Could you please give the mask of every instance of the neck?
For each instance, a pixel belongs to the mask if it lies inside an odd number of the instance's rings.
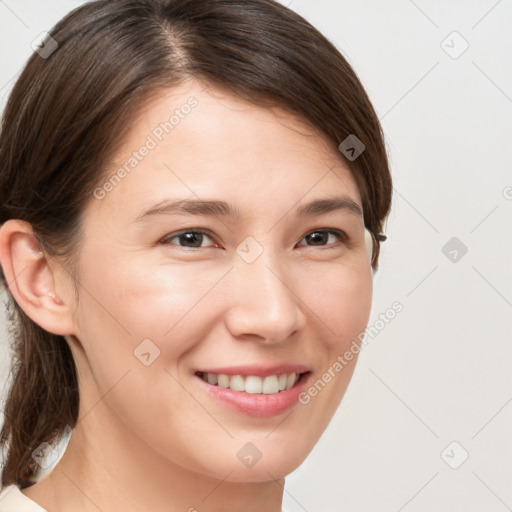
[[[32,486],[24,490],[24,494],[49,510],[56,512],[71,510],[78,512],[113,512],[119,510],[127,512],[145,512],[149,510],[156,512],[221,512],[227,510],[231,512],[258,512],[262,510],[269,512],[280,512],[284,488],[284,479],[276,480],[272,479],[262,482],[234,482],[229,480],[230,474],[215,477],[179,466],[155,451],[132,432],[122,428],[122,423],[112,418],[106,420],[105,409],[101,404],[79,421],[72,434],[64,455],[51,473]]]

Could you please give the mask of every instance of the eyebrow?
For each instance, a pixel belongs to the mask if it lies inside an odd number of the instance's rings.
[[[188,199],[176,201],[165,200],[146,210],[136,218],[136,221],[142,220],[154,215],[169,214],[191,214],[196,215],[229,217],[237,219],[241,218],[241,212],[235,207],[224,201],[216,200],[203,200]],[[316,199],[300,207],[296,213],[296,217],[310,217],[341,210],[359,217],[363,217],[363,212],[361,206],[351,198],[347,196],[336,196],[336,197]]]

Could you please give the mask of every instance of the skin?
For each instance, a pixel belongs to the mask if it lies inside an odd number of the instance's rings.
[[[310,383],[317,381],[367,326],[371,306],[372,276],[364,241],[363,218],[344,209],[302,219],[295,218],[296,209],[314,199],[344,195],[362,205],[357,185],[336,147],[312,126],[279,108],[267,109],[244,102],[219,87],[192,81],[158,94],[137,117],[112,159],[104,180],[123,164],[169,114],[193,96],[199,103],[126,177],[101,199],[92,198],[84,212],[78,271],[73,280],[63,261],[39,253],[29,225],[13,219],[0,229],[0,258],[14,298],[34,321],[49,331],[67,336],[77,367],[81,394],[79,420],[64,455],[51,474],[22,492],[51,511],[113,511],[281,511],[284,477],[298,467],[315,445],[338,406],[349,383],[357,356],[306,405],[298,403],[283,414],[259,419],[233,410],[207,395],[194,371],[201,368],[253,364],[303,363],[311,367]],[[184,214],[155,214],[136,221],[142,212],[166,199],[220,199],[238,208],[241,218]],[[151,365],[145,367],[133,354],[143,339],[151,339],[161,352]],[[185,248],[186,240],[167,237],[185,229],[209,229],[199,248]],[[249,236],[262,246],[263,253],[249,265],[235,250]],[[250,441],[263,455],[250,469],[237,459],[237,452]],[[348,242],[326,233],[321,246],[305,238],[309,233],[328,228],[345,231]]]

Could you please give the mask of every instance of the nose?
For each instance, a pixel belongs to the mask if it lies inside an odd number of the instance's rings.
[[[305,317],[302,309],[304,306],[296,291],[289,272],[283,272],[281,266],[276,260],[265,256],[265,251],[261,256],[250,264],[242,260],[237,261],[231,273],[232,283],[230,305],[225,317],[227,328],[234,337],[240,339],[251,339],[270,344],[283,342],[290,338],[293,333],[300,330],[305,325]]]

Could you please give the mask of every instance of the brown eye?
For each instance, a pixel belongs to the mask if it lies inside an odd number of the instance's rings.
[[[343,232],[336,230],[317,230],[311,232],[305,236],[302,240],[306,240],[307,244],[311,246],[323,246],[330,245],[336,241],[336,239],[344,243],[347,241],[347,235]]]
[[[202,244],[207,239],[211,239],[210,235],[206,232],[202,230],[188,230],[182,232],[169,235],[163,238],[160,242],[165,245],[175,245],[186,248],[193,248],[209,247]],[[173,242],[173,240],[177,240],[177,242]]]

